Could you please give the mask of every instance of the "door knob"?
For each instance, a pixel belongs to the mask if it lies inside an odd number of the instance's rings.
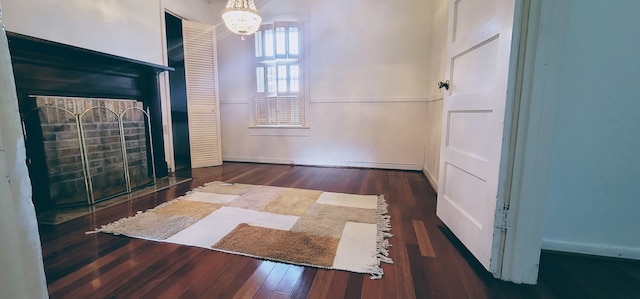
[[[445,88],[443,89],[448,90],[449,90],[449,86],[450,84],[449,80],[444,81],[446,82],[439,81],[438,84],[437,83],[439,89]]]

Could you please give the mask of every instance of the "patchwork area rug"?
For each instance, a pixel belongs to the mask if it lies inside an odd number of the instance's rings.
[[[313,190],[217,182],[212,182],[189,192],[183,196],[131,217],[124,218],[100,228],[95,231],[145,239],[200,247],[230,253],[300,265],[370,274],[372,279],[382,278],[381,262],[392,263],[388,250],[390,233],[390,217],[387,213],[387,205],[382,195],[357,195]]]

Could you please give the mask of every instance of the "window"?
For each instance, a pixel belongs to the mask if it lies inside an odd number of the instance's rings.
[[[254,126],[305,126],[305,103],[303,73],[301,23],[297,22],[274,22],[276,23],[263,25],[254,35],[255,85],[255,98],[254,105],[255,109]]]

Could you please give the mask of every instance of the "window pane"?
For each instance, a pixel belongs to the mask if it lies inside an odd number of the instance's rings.
[[[269,29],[264,31],[265,39],[265,46],[264,44],[265,50],[265,56],[270,57],[274,56],[274,41],[273,30]]]
[[[277,115],[277,98],[270,98],[266,101],[268,101],[268,124],[269,124],[273,125],[278,124]]]
[[[291,116],[290,120],[290,124],[294,124],[297,125],[301,124],[300,117],[300,99],[298,98],[292,98],[290,101],[290,108],[289,106],[290,112],[290,116]]]
[[[279,112],[279,123],[282,124],[289,124],[289,115],[290,99],[286,98],[279,98]]]
[[[254,35],[255,35],[255,57],[262,57],[263,49],[262,37],[262,33],[261,31],[257,31]]]
[[[285,28],[283,27],[279,27],[275,29],[276,31],[276,54],[278,55],[282,55],[286,54],[286,43]]]
[[[276,22],[271,24],[264,24],[263,30],[255,32],[254,56],[255,54],[254,64],[256,80],[255,95],[255,118],[253,124],[257,126],[284,126],[291,125],[296,126],[305,125],[305,103],[301,93],[305,88],[303,78],[304,66],[300,60],[304,50],[302,46],[303,33],[298,22]]]
[[[290,65],[289,70],[289,78],[290,82],[289,91],[292,92],[299,92],[300,90],[300,81],[299,66],[297,65]]]
[[[271,66],[267,68],[267,84],[268,92],[270,93],[274,93],[278,90],[276,90],[277,85],[276,76],[276,68],[272,66]]]
[[[257,92],[260,93],[264,93],[265,91],[265,80],[264,74],[265,68],[261,66],[256,68],[256,74]]]
[[[257,123],[260,124],[265,125],[263,124],[268,124],[268,109],[267,102],[265,99],[261,99],[256,101],[256,113]]]
[[[278,78],[278,92],[287,92],[287,66],[285,65],[279,65],[278,68],[278,74],[277,72]]]
[[[299,29],[295,27],[291,27],[290,29],[289,27],[289,54],[295,55],[299,55]]]

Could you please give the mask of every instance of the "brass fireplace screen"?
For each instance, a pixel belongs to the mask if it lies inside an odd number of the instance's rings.
[[[22,119],[28,155],[28,163],[34,191],[34,203],[46,209],[60,207],[82,205],[93,205],[97,202],[125,194],[129,194],[134,190],[156,183],[156,177],[150,127],[149,110],[145,111],[141,102],[121,99],[103,99],[45,96],[34,96],[36,103],[36,107],[24,114]]]

